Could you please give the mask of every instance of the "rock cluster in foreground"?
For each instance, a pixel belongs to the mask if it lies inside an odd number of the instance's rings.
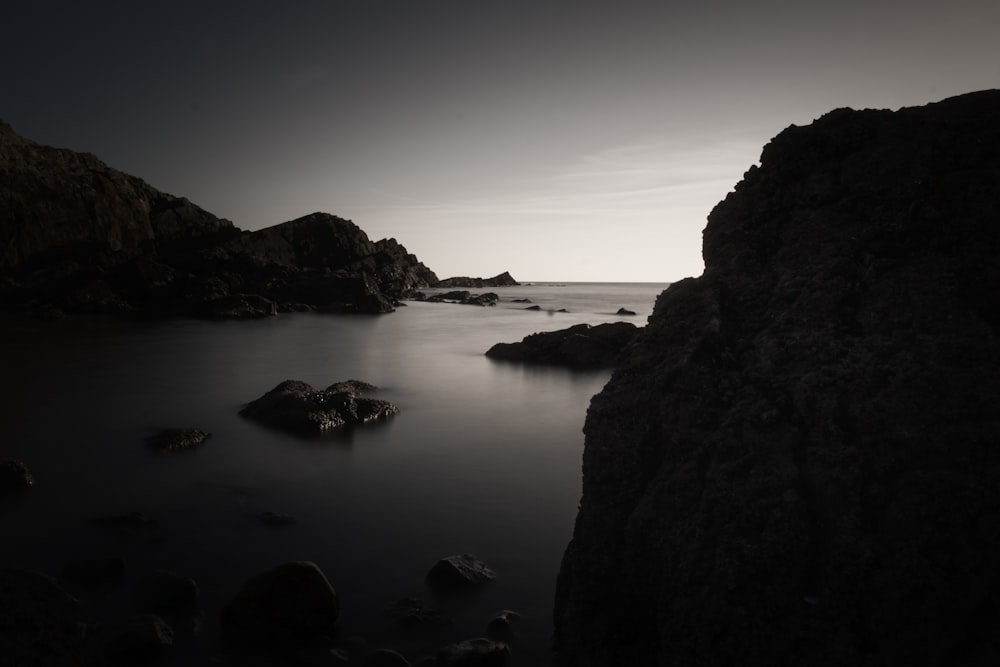
[[[4,174],[0,188],[0,307],[52,313],[170,315],[209,317],[265,317],[281,311],[318,310],[329,312],[385,313],[412,290],[438,283],[437,276],[393,238],[374,242],[353,222],[325,213],[316,213],[253,232],[243,231],[183,198],[160,192],[140,179],[109,167],[92,155],[40,145],[16,134],[10,126],[0,121],[0,162]]]
[[[765,147],[760,162],[711,214],[704,235],[705,274],[674,284],[660,296],[653,315],[587,413],[581,507],[559,576],[555,614],[557,651],[567,665],[1000,665],[1000,340],[1000,91],[986,91],[896,112],[836,110],[806,127],[789,127]]]
[[[633,338],[638,329],[635,325],[624,321],[597,325],[580,324],[558,331],[534,333],[515,343],[497,343],[484,354],[489,357],[501,360],[565,366],[573,368],[597,368],[613,366],[624,348]]]

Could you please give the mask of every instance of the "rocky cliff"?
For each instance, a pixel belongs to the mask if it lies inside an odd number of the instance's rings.
[[[705,273],[674,284],[660,296],[653,314],[586,415],[582,503],[559,577],[555,614],[557,648],[562,665],[1000,665],[1000,278],[1000,91],[985,91],[899,112],[835,110],[806,127],[789,127],[764,148],[760,162],[711,213],[704,235]]]
[[[436,283],[438,278],[393,238],[372,243],[364,232],[350,221],[319,213],[256,232],[244,232],[184,199],[158,191],[140,179],[108,167],[92,155],[43,146],[19,136],[7,125],[0,122],[0,303],[6,307],[83,312],[207,315],[265,315],[281,309],[315,308],[340,311],[386,312],[410,290]]]

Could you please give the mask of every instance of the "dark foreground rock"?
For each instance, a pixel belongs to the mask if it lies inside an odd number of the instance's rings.
[[[496,575],[484,562],[469,554],[448,556],[438,561],[430,570],[427,575],[427,582],[439,590],[448,591],[460,590],[473,588],[492,581]]]
[[[66,665],[89,667],[104,664],[99,644],[96,640],[80,603],[48,577],[38,573],[3,568],[0,572],[0,665],[31,665],[41,667],[62,667]]]
[[[311,561],[285,563],[262,573],[247,582],[221,612],[221,624],[225,639],[239,645],[278,648],[296,643],[306,643],[326,636],[333,628],[339,617],[339,597],[322,571]]]
[[[516,286],[520,285],[508,272],[504,272],[491,278],[473,278],[465,276],[448,278],[438,281],[435,287],[450,288],[460,287],[465,288],[502,287]]]
[[[582,506],[559,574],[555,614],[557,649],[564,665],[880,665],[1000,665],[1000,381],[1000,91],[987,91],[897,112],[836,110],[808,126],[787,128],[764,149],[760,162],[711,214],[704,235],[705,274],[671,285],[587,414]]]
[[[596,368],[613,366],[624,347],[633,339],[638,328],[631,323],[616,322],[597,325],[579,324],[563,330],[531,334],[518,343],[497,343],[486,352],[486,356],[502,360],[557,365],[575,368]]]
[[[0,462],[0,495],[17,493],[28,489],[32,487],[35,481],[33,476],[27,466],[21,460],[4,460]]]
[[[65,585],[90,587],[110,585],[119,581],[123,578],[125,570],[125,561],[121,558],[113,557],[105,558],[73,559],[64,564],[59,574],[59,581]]]
[[[294,380],[286,380],[260,398],[246,405],[239,413],[243,416],[276,428],[306,435],[323,434],[348,425],[369,423],[390,417],[399,411],[395,406],[383,400],[367,398],[360,395],[375,390],[374,386],[364,382],[352,380],[336,383],[323,390],[317,390],[307,383]]]

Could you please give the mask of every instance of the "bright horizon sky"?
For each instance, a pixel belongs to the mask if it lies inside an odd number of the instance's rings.
[[[667,282],[702,273],[701,233],[711,208],[730,192],[770,139],[790,124],[806,124],[835,107],[898,109],[1000,85],[1000,4],[981,0],[812,3],[788,0],[677,2],[557,0],[335,0],[281,3],[178,0],[170,3],[55,2],[18,2],[4,12],[8,29],[0,46],[0,116],[25,137],[46,144],[94,153],[105,162],[248,229],[258,229],[320,210],[354,220],[373,240],[393,236],[440,276],[513,274],[519,280]]]

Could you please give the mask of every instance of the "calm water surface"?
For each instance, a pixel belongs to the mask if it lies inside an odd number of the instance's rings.
[[[207,613],[201,637],[180,643],[177,657],[214,651],[218,610],[251,575],[286,560],[314,560],[325,571],[342,599],[342,635],[355,635],[417,655],[449,640],[480,636],[492,615],[504,608],[523,614],[514,651],[517,665],[544,663],[551,632],[551,607],[558,564],[572,531],[581,485],[582,426],[589,400],[607,382],[610,372],[575,372],[492,361],[482,355],[494,342],[513,342],[532,332],[628,319],[642,326],[664,284],[540,284],[498,289],[502,303],[493,308],[412,302],[391,315],[353,317],[295,314],[258,321],[209,322],[188,320],[153,323],[1,320],[0,459],[23,458],[37,478],[31,493],[0,503],[0,564],[56,572],[71,557],[122,556],[128,565],[125,585],[102,594],[96,613],[112,616],[125,610],[130,582],[162,567],[197,579]],[[401,412],[390,421],[322,439],[301,439],[242,420],[237,410],[286,379],[300,379],[320,388],[344,379],[363,379],[382,388],[374,395],[397,404]],[[391,636],[384,609],[402,596],[432,600],[423,577],[439,557],[472,552],[499,574],[480,594],[460,601],[444,601],[456,624],[444,637]],[[213,434],[207,445],[189,453],[155,454],[142,441],[161,427],[199,427]],[[95,517],[141,511],[159,522],[155,529],[128,536],[112,534],[91,522]],[[262,509],[295,515],[294,526],[264,526],[250,515]],[[515,299],[525,297],[545,310],[533,313]],[[633,319],[614,315],[622,305],[638,313]]]

